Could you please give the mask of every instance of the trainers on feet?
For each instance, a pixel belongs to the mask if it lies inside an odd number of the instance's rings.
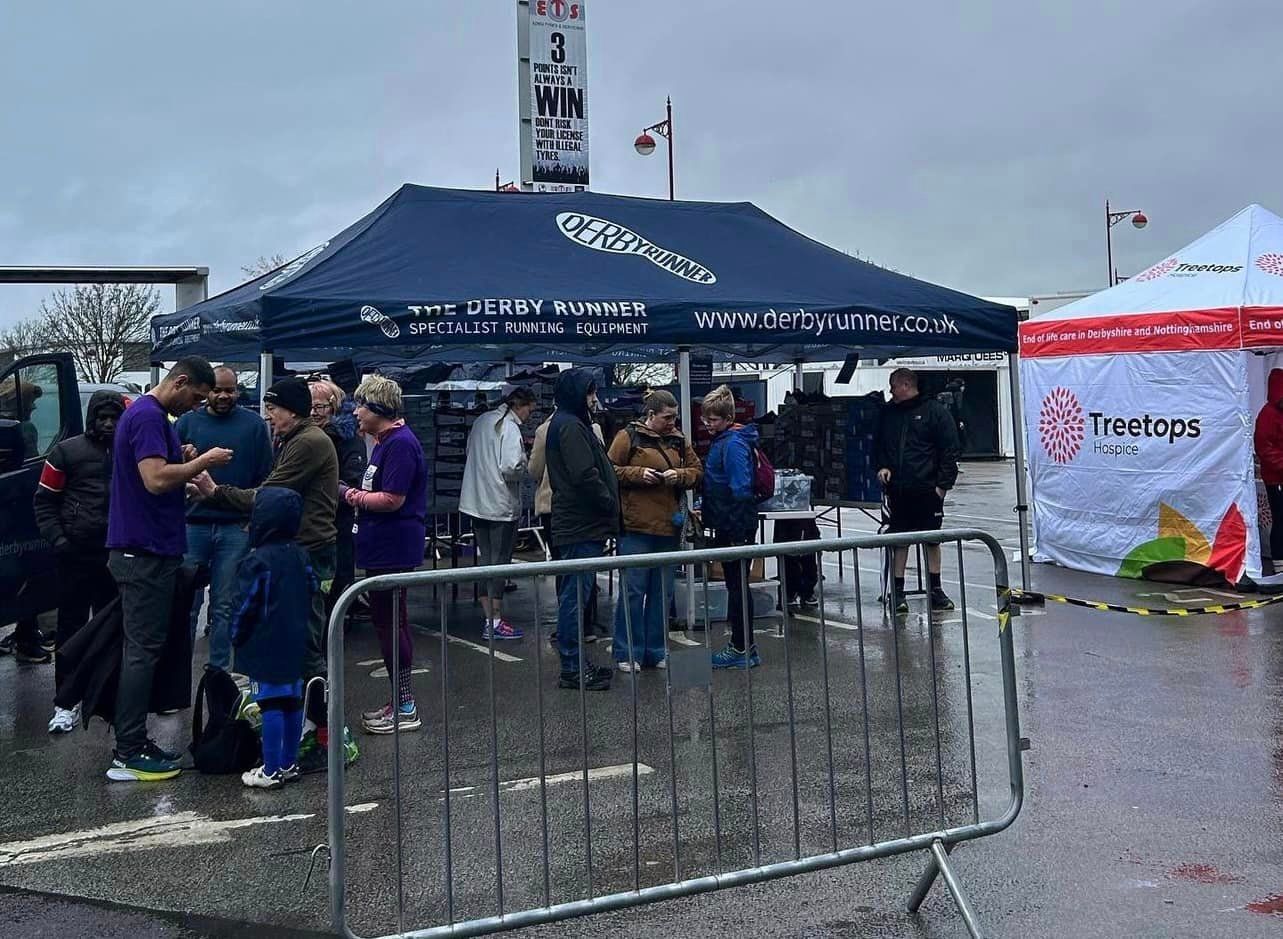
[[[390,700],[382,706],[364,711],[362,714],[362,721],[371,721],[390,714],[392,707]]]
[[[661,659],[654,663],[654,668],[663,670],[667,668],[667,659]]]
[[[288,783],[296,781],[301,778],[301,771],[299,765],[296,763],[288,767],[283,768],[280,772],[281,777],[284,782]]]
[[[624,660],[617,663],[618,669],[622,672],[630,673],[633,672],[640,672],[641,668],[640,664]]]
[[[804,596],[800,599],[801,606],[805,608],[815,608],[819,606],[819,600],[815,593],[811,593],[811,594]]]
[[[375,735],[391,735],[399,728],[400,732],[414,731],[421,728],[422,724],[416,707],[412,701],[409,705],[403,705],[399,710],[396,721],[390,708],[386,714],[372,720],[364,720],[362,725],[365,732]]]
[[[494,623],[493,630],[493,639],[498,640],[521,640],[525,635],[520,628],[514,626],[504,619],[501,618]],[[488,641],[492,636],[491,621],[487,621],[483,627],[482,638]]]
[[[26,664],[49,664],[53,659],[52,653],[46,650],[39,644],[14,644],[13,653],[18,662]]]
[[[611,674],[609,669],[603,670],[591,666],[584,677],[584,689],[591,691],[609,691],[611,684]],[[559,681],[559,688],[566,689],[580,689],[580,672],[562,672]]]
[[[241,779],[244,786],[254,788],[271,790],[281,788],[285,785],[284,770],[279,770],[274,774],[265,773],[265,767],[261,765],[242,774]]]
[[[712,667],[716,669],[739,668],[752,668],[760,665],[761,661],[755,646],[747,653],[736,649],[730,644],[712,656]]]
[[[80,706],[78,703],[72,710],[56,706],[52,717],[48,725],[48,733],[53,734],[64,734],[73,732],[80,719]]]
[[[153,740],[148,738],[142,750],[143,754],[147,756],[163,762],[168,762],[176,764],[180,763],[182,756],[181,752],[168,751],[162,748]]]
[[[932,611],[950,611],[955,609],[955,605],[949,596],[944,592],[942,588],[937,587],[932,589],[930,596],[930,603]]]
[[[142,753],[126,760],[115,754],[106,774],[108,779],[114,781],[160,781],[174,778],[180,774],[181,770],[177,762],[160,760],[153,755]]]

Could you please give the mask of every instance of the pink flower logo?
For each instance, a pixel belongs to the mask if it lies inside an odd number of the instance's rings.
[[[1039,434],[1042,445],[1048,456],[1057,463],[1068,463],[1078,455],[1084,439],[1085,421],[1083,409],[1075,394],[1067,388],[1056,387],[1044,398],[1039,417]]]
[[[1179,262],[1177,258],[1169,258],[1157,264],[1137,275],[1133,279],[1137,281],[1150,281],[1166,275],[1178,266]]]
[[[1256,266],[1263,272],[1279,276],[1283,276],[1283,254],[1277,253],[1265,253],[1258,257],[1255,262]]]

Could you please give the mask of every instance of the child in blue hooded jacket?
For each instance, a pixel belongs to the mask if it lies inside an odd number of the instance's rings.
[[[736,424],[734,394],[724,384],[703,398],[701,408],[702,420],[714,438],[705,463],[701,512],[704,524],[715,530],[713,546],[722,547],[753,545],[758,525],[757,503],[753,484],[758,434],[756,427]],[[713,668],[755,667],[762,664],[753,638],[751,597],[748,601],[749,615],[745,617],[745,561],[725,562],[723,568],[728,597],[728,619],[732,633],[731,643],[711,657]]]
[[[294,490],[281,487],[263,487],[256,494],[249,528],[251,551],[239,569],[238,595],[240,600],[230,626],[237,670],[251,678],[251,694],[262,712],[263,764],[241,775],[244,786],[275,790],[300,777],[297,760],[302,729],[303,663],[308,640],[308,622],[313,575],[305,552],[296,542],[302,511],[302,497]]]

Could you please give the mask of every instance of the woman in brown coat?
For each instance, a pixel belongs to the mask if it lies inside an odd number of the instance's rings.
[[[620,484],[624,528],[618,542],[619,555],[673,551],[678,548],[683,516],[682,492],[699,486],[703,467],[689,442],[676,430],[677,402],[669,392],[652,390],[645,398],[643,420],[633,422],[617,434],[608,451]],[[665,668],[666,598],[674,597],[674,566],[629,569],[624,572],[622,596],[616,606],[613,654],[621,671],[636,671],[643,667]]]

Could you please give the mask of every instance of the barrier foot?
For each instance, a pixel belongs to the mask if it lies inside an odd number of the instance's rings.
[[[943,877],[945,884],[955,903],[971,936],[975,939],[983,939],[983,933],[974,910],[971,906],[948,860],[950,848],[938,840],[931,844],[929,851],[931,855],[928,865],[915,887],[907,908],[910,913],[917,913],[938,876]]]

